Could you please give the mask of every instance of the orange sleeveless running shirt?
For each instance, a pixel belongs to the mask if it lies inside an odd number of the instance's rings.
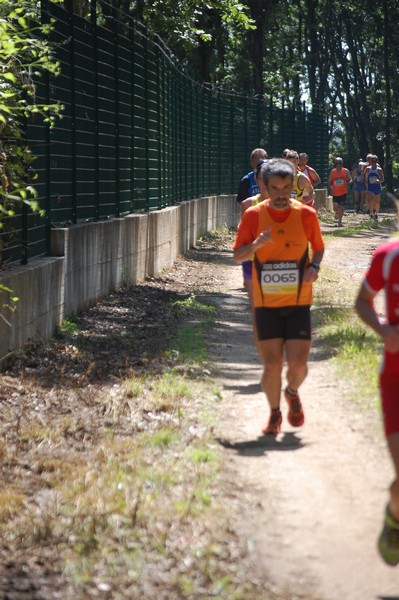
[[[291,209],[284,211],[280,211],[270,208],[267,200],[247,209],[241,219],[233,246],[234,250],[251,243],[257,238],[260,232],[266,230],[270,231],[273,240],[257,250],[252,266],[253,274],[254,307],[280,307],[302,305],[310,305],[312,301],[312,284],[303,284],[303,275],[308,262],[308,250],[310,245],[312,253],[324,250],[324,243],[316,210],[291,199]]]
[[[340,196],[348,193],[347,170],[343,167],[339,172],[335,167],[332,171],[331,180],[331,187],[333,192],[333,196],[339,197]]]

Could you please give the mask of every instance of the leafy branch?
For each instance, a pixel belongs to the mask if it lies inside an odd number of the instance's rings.
[[[17,205],[27,204],[32,211],[43,215],[37,200],[37,194],[31,183],[36,178],[31,166],[35,158],[27,144],[25,133],[26,122],[34,115],[39,115],[51,128],[63,109],[60,103],[52,104],[37,103],[34,79],[41,77],[45,71],[58,76],[61,64],[54,58],[52,47],[48,37],[52,29],[52,23],[40,24],[41,18],[40,7],[27,0],[17,0],[11,3],[7,0],[0,0],[0,180],[0,228],[4,228],[5,219],[15,217]]]
[[[40,3],[34,4],[29,0],[0,0],[0,230],[10,223],[20,207],[25,204],[33,212],[43,215],[37,199],[37,192],[31,184],[36,178],[31,166],[35,158],[28,146],[25,133],[26,124],[33,115],[39,115],[49,127],[53,127],[56,116],[61,114],[62,107],[59,103],[49,104],[37,103],[34,79],[41,77],[44,72],[59,74],[60,66],[53,56],[51,44],[47,41],[52,28],[52,23],[41,24]],[[8,286],[0,284],[0,317],[8,326],[12,326],[5,316],[3,312],[15,312],[18,298]],[[0,264],[2,263],[1,252],[6,243],[6,235],[0,241]]]

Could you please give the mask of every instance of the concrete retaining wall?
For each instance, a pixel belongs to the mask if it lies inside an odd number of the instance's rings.
[[[100,298],[123,284],[135,284],[172,266],[177,256],[192,247],[201,235],[216,228],[236,226],[239,218],[239,211],[234,196],[214,196],[185,202],[179,205],[140,215],[130,215],[123,218],[95,223],[82,224],[52,230],[52,256],[33,260],[28,266],[15,266],[0,275],[0,284],[10,288],[20,299],[15,313],[0,309],[7,321],[0,319],[0,360],[31,339],[48,340],[66,316],[76,314],[96,302]],[[1,306],[7,302],[7,292],[0,291]]]
[[[327,190],[325,189],[315,189],[315,194],[314,207],[317,211],[321,208],[325,208],[326,207],[327,197]]]

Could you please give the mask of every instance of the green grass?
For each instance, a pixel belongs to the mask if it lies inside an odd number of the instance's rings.
[[[338,377],[345,382],[350,391],[350,396],[353,401],[359,402],[364,406],[370,406],[374,409],[379,409],[378,376],[382,350],[381,339],[368,327],[358,317],[353,306],[357,288],[356,284],[350,281],[338,291],[339,273],[335,273],[332,269],[326,269],[321,275],[319,283],[315,288],[315,297],[313,319],[317,335],[322,341],[324,352],[330,355],[335,367]]]
[[[165,357],[175,362],[183,362],[188,366],[205,367],[209,358],[206,337],[207,332],[215,321],[215,307],[201,303],[196,299],[194,295],[190,295],[186,300],[173,302],[171,306],[174,312],[182,324],[176,331],[174,336],[168,348],[165,353]]]
[[[197,244],[201,245],[201,244],[205,239],[208,246],[210,244],[215,244],[219,248],[225,245],[231,247],[231,232],[236,230],[233,228],[229,229],[226,224],[224,226],[216,229],[212,230],[205,235],[207,236],[202,236],[197,240]]]
[[[330,355],[340,379],[343,379],[350,388],[352,400],[359,401],[364,406],[371,406],[375,409],[379,407],[378,379],[379,365],[381,359],[382,345],[378,336],[360,320],[352,306],[342,306],[326,305],[326,287],[323,285],[323,303],[319,303],[316,296],[314,316],[314,323],[318,335],[322,340],[324,350]],[[331,295],[336,288],[333,285],[330,289]]]
[[[207,305],[200,302],[196,299],[195,295],[191,294],[189,297],[184,300],[180,301],[175,301],[171,304],[172,308],[178,315],[183,316],[188,313],[199,313],[205,317],[208,322],[214,322],[215,309],[213,306]]]
[[[395,218],[386,218],[379,221],[370,220],[366,220],[361,223],[357,225],[345,225],[345,227],[332,229],[327,232],[323,232],[325,236],[336,237],[350,237],[360,233],[369,231],[373,232],[377,231],[382,228],[394,228],[396,220]]]
[[[322,340],[324,350],[330,354],[335,365],[338,377],[344,380],[350,391],[352,400],[360,401],[363,405],[379,409],[378,373],[382,354],[382,343],[379,337],[359,319],[354,309],[354,304],[360,282],[344,276],[339,272],[330,267],[323,267],[318,282],[314,289],[315,294],[314,305],[314,322],[318,335]],[[334,229],[325,234],[328,253],[328,237],[355,237],[363,233],[372,232],[380,230],[388,231],[390,235],[398,236],[399,232],[395,231],[396,227],[396,216],[376,222],[368,219],[358,225]]]
[[[85,430],[85,416],[79,413],[60,415],[47,422],[35,415],[21,421],[19,433],[20,442],[35,448],[34,471],[36,484],[49,491],[49,500],[38,509],[35,503],[27,502],[18,470],[0,500],[0,531],[4,544],[24,544],[34,557],[42,547],[50,548],[63,575],[65,584],[78,598],[98,596],[97,584],[114,586],[116,581],[125,590],[132,586],[132,599],[146,580],[155,581],[151,594],[156,595],[158,572],[161,586],[167,582],[172,597],[199,597],[204,594],[223,600],[257,597],[257,590],[243,579],[237,581],[235,561],[229,561],[228,517],[218,489],[220,473],[220,447],[214,442],[211,428],[215,413],[215,403],[220,401],[221,391],[209,375],[206,337],[215,320],[215,310],[191,296],[170,306],[177,319],[171,319],[171,331],[167,331],[168,348],[161,360],[147,371],[132,372],[112,394],[97,395],[96,405],[101,404],[104,417],[93,438],[87,437],[81,447],[68,441]],[[60,335],[80,336],[76,322],[68,318],[61,324]],[[247,596],[243,595],[247,586],[252,588]],[[9,452],[5,445],[0,452]],[[226,558],[220,562],[221,552]]]
[[[75,319],[73,317],[69,317],[64,319],[62,323],[59,327],[57,331],[58,335],[79,335],[80,331],[78,327],[77,326]]]

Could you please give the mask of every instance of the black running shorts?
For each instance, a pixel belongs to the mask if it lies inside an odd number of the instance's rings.
[[[343,206],[345,205],[347,194],[342,195],[338,196],[333,196],[333,204],[337,204]]]
[[[255,309],[255,325],[259,340],[263,340],[279,338],[284,340],[295,339],[311,340],[311,324],[310,305],[304,306],[297,306],[277,308],[269,308],[261,307]]]

